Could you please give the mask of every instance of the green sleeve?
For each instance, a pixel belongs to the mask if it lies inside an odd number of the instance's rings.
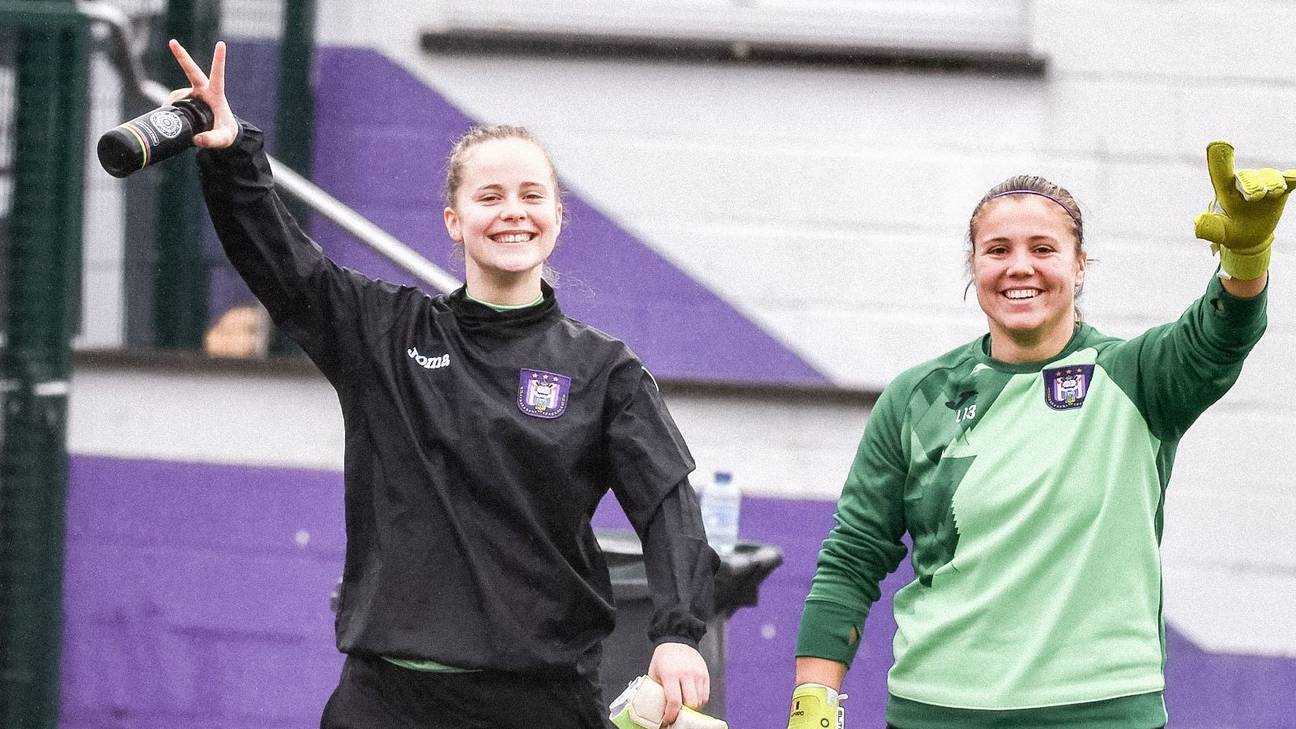
[[[1205,409],[1221,397],[1238,378],[1245,358],[1265,330],[1267,290],[1254,298],[1244,299],[1229,294],[1217,278],[1213,277],[1204,295],[1193,303],[1175,322],[1154,328],[1139,336],[1111,347],[1099,355],[1099,362],[1134,403],[1149,425],[1153,434],[1164,441],[1177,441]]]
[[[902,435],[907,393],[898,380],[885,390],[872,411],[838,503],[834,526],[823,543],[809,594],[806,599],[797,639],[797,655],[831,659],[849,666],[857,650],[862,627],[871,606],[880,596],[880,580],[896,568],[907,550],[900,540],[905,531],[903,495],[908,468]]]

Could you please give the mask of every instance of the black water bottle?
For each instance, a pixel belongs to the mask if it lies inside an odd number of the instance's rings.
[[[173,104],[160,107],[122,124],[103,134],[98,142],[97,149],[99,161],[106,171],[116,177],[122,178],[148,166],[169,158],[191,147],[193,135],[211,130],[214,115],[205,103],[196,99],[182,99]]]

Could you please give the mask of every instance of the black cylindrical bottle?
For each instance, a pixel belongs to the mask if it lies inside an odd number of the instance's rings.
[[[175,155],[191,147],[193,135],[212,129],[213,117],[210,108],[203,102],[196,99],[184,99],[169,105],[160,107],[122,124],[102,135],[97,146],[97,153],[101,164],[108,173],[120,178]]]

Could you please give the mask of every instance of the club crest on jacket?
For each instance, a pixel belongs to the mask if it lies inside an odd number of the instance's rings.
[[[1094,365],[1073,365],[1043,370],[1045,397],[1045,401],[1050,408],[1057,410],[1078,408],[1082,406],[1092,380]]]
[[[565,375],[545,371],[522,368],[520,372],[517,403],[520,410],[527,415],[542,418],[557,418],[565,412],[571,385],[571,378]]]

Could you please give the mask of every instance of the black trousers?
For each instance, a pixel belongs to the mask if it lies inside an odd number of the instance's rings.
[[[339,684],[328,701],[321,719],[321,729],[537,729],[543,727],[570,729],[610,729],[600,688],[589,680],[572,674],[552,677],[496,671],[460,673],[421,672],[396,666],[378,657],[348,656],[343,667]]]

